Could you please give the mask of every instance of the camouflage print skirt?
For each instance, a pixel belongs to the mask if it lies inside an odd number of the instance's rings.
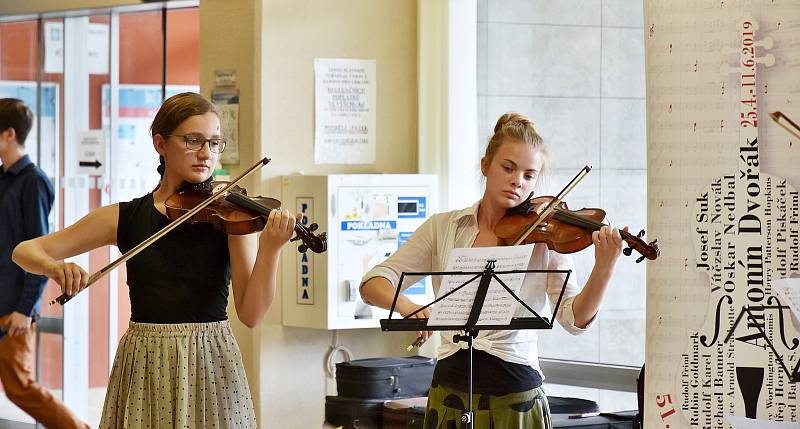
[[[539,387],[528,391],[508,394],[500,396],[473,394],[474,429],[551,429],[550,413],[546,396],[543,389]],[[467,424],[461,422],[462,414],[467,407],[467,393],[440,385],[431,387],[426,411],[424,429],[460,429],[465,428]]]

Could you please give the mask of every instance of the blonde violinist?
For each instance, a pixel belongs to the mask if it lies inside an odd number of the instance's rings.
[[[532,193],[547,163],[547,151],[542,139],[526,117],[510,112],[499,118],[480,164],[486,185],[482,198],[470,207],[435,215],[425,222],[399,250],[364,276],[361,286],[361,294],[365,302],[385,308],[390,308],[399,277],[402,272],[426,272],[443,270],[452,248],[496,246],[499,242],[494,229],[509,209],[518,206]],[[534,331],[481,331],[474,342],[474,367],[481,369],[474,372],[474,391],[475,428],[483,429],[496,428],[543,429],[551,427],[548,403],[541,385],[544,377],[539,367],[537,349],[537,337]],[[583,288],[579,289],[574,275],[569,278],[562,303],[555,317],[569,333],[578,334],[584,332],[595,319],[622,247],[622,238],[616,228],[605,226],[592,234],[595,253],[594,267]],[[461,428],[461,416],[467,407],[467,351],[448,336],[442,335],[425,417],[425,428]],[[548,297],[551,303],[555,303],[564,281],[563,274],[547,276],[546,282],[530,275],[523,286],[521,298],[537,310],[544,306]],[[535,244],[529,268],[558,270],[575,269],[570,256],[550,251],[544,243]],[[397,304],[398,311],[405,316],[420,308],[401,294]],[[427,318],[431,312],[427,309],[414,317]],[[427,339],[431,332],[420,332],[422,339]],[[438,279],[434,279],[434,291],[438,292]]]

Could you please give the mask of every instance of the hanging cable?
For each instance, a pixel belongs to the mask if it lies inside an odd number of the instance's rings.
[[[347,347],[338,345],[338,329],[333,331],[332,343],[325,357],[325,370],[328,377],[335,380],[335,375],[336,365],[335,357],[339,352],[344,359],[339,362],[347,362],[352,360],[352,352]]]

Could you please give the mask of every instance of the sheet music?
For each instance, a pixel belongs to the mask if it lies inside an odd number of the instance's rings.
[[[800,321],[800,278],[785,278],[773,280],[772,285],[774,292],[775,290],[780,299],[782,304],[788,305],[795,319],[796,320]]]
[[[519,270],[527,269],[532,253],[534,244],[521,246],[462,248],[453,249],[449,256],[445,271],[466,271],[479,272],[484,270],[489,259],[497,260],[494,271]],[[429,321],[429,325],[464,325],[468,319],[477,291],[480,279],[478,278],[435,306]],[[478,325],[495,324],[508,325],[519,304],[494,278],[490,284],[481,314],[478,320]],[[443,276],[438,296],[442,296],[456,288],[475,275]],[[518,296],[526,273],[508,274],[497,276]]]
[[[796,428],[798,427],[797,423],[789,422],[780,422],[758,419],[752,419],[739,416],[727,415],[726,418],[732,429],[783,429]]]

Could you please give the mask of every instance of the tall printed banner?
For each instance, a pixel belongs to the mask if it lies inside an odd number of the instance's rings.
[[[772,289],[771,282],[800,271],[800,211],[797,188],[800,184],[800,80],[800,2],[787,0],[737,1],[647,1],[645,5],[649,188],[649,230],[662,241],[662,258],[648,266],[647,335],[645,398],[645,428],[729,428],[728,415],[800,423],[798,383],[791,380],[800,359],[800,323]]]

